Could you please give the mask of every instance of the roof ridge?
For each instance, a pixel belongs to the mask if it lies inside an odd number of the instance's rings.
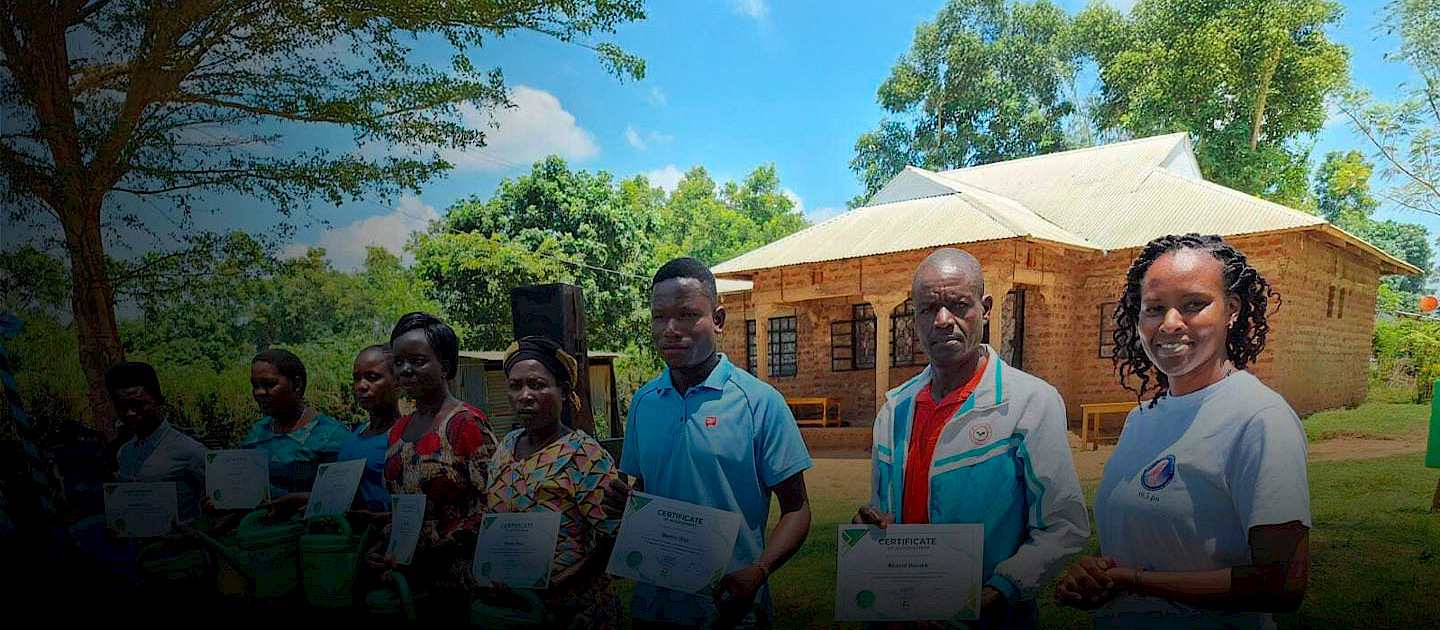
[[[1028,212],[1040,220],[1069,236],[1089,246],[1095,247],[1090,239],[1059,224],[1018,200],[980,186],[961,182],[954,182],[957,187],[973,189],[983,194],[971,196],[983,197],[989,195],[1014,205]],[[1002,219],[985,204],[986,207],[972,202],[970,205],[1003,225],[1018,235],[1040,238],[1046,238],[1035,234],[1033,230],[1021,229],[1014,221],[1007,217]],[[968,191],[960,190],[956,194],[966,195]]]
[[[1183,182],[1210,187],[1230,196],[1235,196],[1252,201],[1259,202],[1264,205],[1299,218],[1316,219],[1319,223],[1330,224],[1330,222],[1318,215],[1311,214],[1258,196],[1248,194],[1205,179],[1193,179],[1182,177],[1164,168],[1154,167],[1151,174],[1158,173]]]
[[[937,172],[942,175],[947,175],[951,173],[961,172],[1020,162],[1030,161],[1070,154],[1075,154],[1116,148],[1149,142],[1156,142],[1163,138],[1175,136],[1186,136],[1186,132],[1175,132],[1105,144],[1099,144],[1088,147],[1084,147],[1005,160]]]

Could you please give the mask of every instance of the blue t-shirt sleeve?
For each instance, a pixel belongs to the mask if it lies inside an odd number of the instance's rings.
[[[1260,411],[1247,422],[1227,464],[1227,476],[1235,509],[1246,530],[1256,526],[1281,524],[1298,520],[1307,527],[1311,526],[1311,520],[1307,473],[1307,446],[1305,434],[1297,415],[1287,405],[1274,405]]]
[[[356,439],[355,435],[344,425],[330,416],[321,415],[316,418],[317,425],[315,430],[317,435],[312,435],[312,442],[306,444],[315,452],[317,464],[338,461],[340,452],[352,441]]]
[[[756,452],[760,458],[757,464],[762,484],[769,489],[788,478],[811,467],[812,462],[792,412],[778,392],[771,391],[760,399],[756,409]]]

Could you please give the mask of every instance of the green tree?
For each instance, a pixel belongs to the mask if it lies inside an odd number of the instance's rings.
[[[1371,193],[1369,181],[1374,168],[1359,151],[1332,151],[1326,154],[1324,162],[1318,167],[1312,189],[1315,196],[1316,208],[1326,220],[1341,228],[1352,232],[1364,228],[1372,212],[1378,207],[1379,203]]]
[[[416,273],[434,288],[434,296],[471,331],[464,341],[471,347],[503,348],[512,341],[509,289],[522,284],[565,282],[580,285],[586,301],[589,344],[597,348],[622,348],[628,339],[642,338],[648,328],[642,308],[649,290],[646,280],[654,244],[648,236],[656,231],[655,196],[624,193],[608,172],[571,171],[563,159],[553,156],[535,164],[529,174],[503,181],[491,199],[468,198],[451,205],[444,220],[411,241]]]
[[[850,166],[866,188],[850,205],[860,205],[908,163],[934,169],[956,168],[1068,149],[1065,120],[1077,110],[1066,94],[1078,71],[1079,58],[1070,33],[1070,20],[1065,11],[1047,1],[1017,2],[1002,0],[949,0],[933,21],[920,24],[911,45],[876,92],[887,115],[876,130],[859,137]]]
[[[1400,47],[1386,56],[1389,60],[1405,64],[1419,77],[1419,81],[1399,86],[1399,100],[1390,103],[1375,102],[1368,90],[1351,89],[1337,102],[1356,130],[1370,140],[1376,160],[1383,166],[1382,173],[1387,179],[1398,182],[1383,196],[1404,207],[1440,215],[1440,5],[1432,0],[1397,0],[1387,5],[1383,28],[1387,33],[1400,37]]]
[[[1349,54],[1343,46],[1328,40],[1323,29],[1338,22],[1342,7],[1329,0],[1140,0],[1126,16],[1103,4],[1091,4],[1076,19],[1077,38],[1100,67],[1101,103],[1094,113],[1098,128],[1139,136],[1184,131],[1195,141],[1197,159],[1209,180],[1293,206],[1303,205],[1308,195],[1308,151],[1296,146],[1302,136],[1318,131],[1327,118],[1326,98],[1336,93],[1345,83]]]
[[[1432,252],[1428,230],[1422,225],[1392,221],[1375,221],[1370,216],[1380,203],[1371,195],[1370,180],[1374,167],[1357,151],[1331,151],[1317,169],[1314,178],[1313,191],[1319,213],[1336,226],[1360,237],[1390,254],[1414,265],[1424,272],[1419,276],[1389,276],[1382,281],[1395,295],[1377,295],[1377,303],[1383,305],[1392,300],[1413,304],[1427,283],[1432,272]]]
[[[64,234],[72,278],[72,307],[79,331],[79,355],[87,377],[92,420],[104,426],[110,413],[102,381],[103,369],[123,357],[102,227],[112,220],[145,227],[118,199],[142,198],[172,205],[187,214],[210,195],[235,192],[269,201],[286,214],[313,199],[336,203],[370,193],[391,194],[417,186],[448,168],[437,149],[484,146],[484,132],[461,125],[458,105],[467,103],[483,110],[508,103],[501,71],[480,69],[469,55],[485,38],[525,29],[594,48],[611,73],[643,77],[644,63],[609,43],[587,44],[591,36],[643,17],[640,0],[540,0],[528,3],[436,0],[381,0],[365,3],[325,0],[301,3],[240,0],[194,0],[180,3],[155,0],[15,0],[0,10],[0,113],[8,123],[0,142],[1,188],[13,222],[37,213],[57,221]],[[353,132],[355,141],[339,151],[318,147],[289,154],[274,147],[290,123],[326,125]],[[416,62],[411,45],[447,46],[455,52],[447,69]],[[367,143],[419,146],[429,154],[387,151],[374,158],[357,146]]]

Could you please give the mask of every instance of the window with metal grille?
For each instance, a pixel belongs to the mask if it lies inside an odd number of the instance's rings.
[[[758,366],[758,356],[756,336],[757,336],[757,324],[756,320],[751,319],[745,321],[746,339],[746,370],[752,374],[757,374]]]
[[[852,306],[852,319],[831,322],[831,351],[832,371],[842,371],[872,369],[875,365],[876,343],[876,322],[873,308],[867,303]]]
[[[769,376],[774,377],[795,375],[797,371],[797,339],[796,316],[769,318],[768,338]]]
[[[915,330],[913,301],[909,298],[891,312],[891,348],[890,359],[892,367],[915,365],[923,365],[927,360],[924,354],[923,347]]]

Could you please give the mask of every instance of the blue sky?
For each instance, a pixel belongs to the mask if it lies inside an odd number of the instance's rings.
[[[650,2],[645,21],[622,26],[612,40],[647,61],[646,79],[622,82],[605,73],[591,51],[527,32],[492,40],[474,56],[477,62],[502,68],[519,107],[496,114],[500,129],[490,131],[490,145],[482,150],[448,156],[458,167],[419,194],[384,203],[376,199],[311,209],[314,221],[297,229],[291,253],[312,245],[325,246],[340,268],[357,265],[368,243],[400,249],[406,234],[466,195],[489,196],[503,178],[527,172],[532,162],[551,152],[565,156],[574,168],[602,169],[622,177],[645,172],[655,184],[671,186],[685,170],[700,164],[718,181],[741,178],[760,163],[775,163],[785,188],[813,221],[837,214],[861,188],[848,166],[854,141],[882,118],[874,91],[909,44],[919,22],[932,18],[943,2],[827,3],[773,2],[769,0],[698,0],[691,2]],[[1375,37],[1382,1],[1345,2],[1346,14],[1329,35],[1352,49],[1351,69],[1357,83],[1386,99],[1408,75],[1405,67],[1382,60],[1395,42]],[[276,213],[257,211],[254,201],[226,200],[227,210],[197,216],[198,227],[266,232],[281,219]],[[1367,148],[1343,121],[1333,119],[1316,137],[1315,160],[1331,149]],[[1423,223],[1440,236],[1440,218],[1384,208],[1379,217]],[[1072,13],[1083,7],[1083,0],[1060,1]],[[482,125],[487,118],[477,114],[470,120]],[[436,61],[442,61],[449,50],[438,50]],[[1124,10],[1132,3],[1111,2]]]

